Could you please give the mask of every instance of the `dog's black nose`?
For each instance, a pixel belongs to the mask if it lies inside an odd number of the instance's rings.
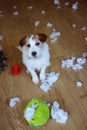
[[[32,56],[36,56],[37,53],[36,52],[32,52]]]

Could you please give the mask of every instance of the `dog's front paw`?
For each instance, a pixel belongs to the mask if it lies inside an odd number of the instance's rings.
[[[34,84],[38,84],[39,80],[37,76],[35,77],[33,77],[32,80]]]
[[[45,74],[40,74],[40,80],[43,81],[45,80]]]

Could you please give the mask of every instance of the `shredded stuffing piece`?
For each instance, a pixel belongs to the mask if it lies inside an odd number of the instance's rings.
[[[76,3],[72,4],[72,8],[73,10],[77,10],[78,8],[78,2],[74,2]]]
[[[87,42],[87,37],[84,38],[85,42]]]
[[[28,121],[30,121],[33,117],[35,113],[35,110],[38,106],[38,104],[34,104],[36,105],[32,105],[32,107],[28,108],[27,109],[24,115],[24,118]]]
[[[57,101],[53,102],[53,104],[51,110],[51,115],[52,119],[56,120],[56,122],[64,124],[67,122],[68,118],[68,112],[66,112],[62,109],[60,109],[60,106],[58,102]]]
[[[82,82],[78,81],[76,83],[76,87],[80,88],[81,87],[83,86]]]
[[[46,25],[48,27],[52,27],[54,25],[48,22]]]
[[[0,35],[0,42],[3,38],[3,35]]]
[[[84,26],[80,29],[83,31],[85,31],[87,29],[86,26]]]
[[[72,57],[66,60],[62,60],[61,68],[71,68],[75,71],[78,70],[83,69],[83,66],[87,61],[86,59],[87,53],[83,53],[82,55],[83,56],[79,58],[73,57]]]
[[[45,80],[43,82],[40,87],[42,91],[43,90],[44,92],[48,92],[48,91],[52,86],[58,79],[60,74],[59,73],[51,72],[52,73],[47,73],[46,76]]]
[[[34,25],[37,27],[39,26],[40,22],[41,21],[35,21]]]
[[[54,0],[54,4],[60,4],[60,0]]]
[[[54,31],[53,29],[53,31],[49,36],[51,39],[50,43],[51,42],[56,42],[60,36],[61,34],[62,33],[55,31],[57,30]]]
[[[10,107],[14,107],[18,101],[19,102],[20,102],[20,98],[16,97],[15,98],[11,98],[9,104]]]
[[[32,6],[28,6],[28,10],[29,8],[30,10],[34,7]]]
[[[17,16],[18,14],[19,16],[19,12],[17,11],[13,12],[13,15]]]

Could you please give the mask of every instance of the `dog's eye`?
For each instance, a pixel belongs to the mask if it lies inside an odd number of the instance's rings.
[[[34,45],[39,46],[40,44],[40,42],[38,42]]]
[[[30,47],[30,44],[27,44],[27,47]]]

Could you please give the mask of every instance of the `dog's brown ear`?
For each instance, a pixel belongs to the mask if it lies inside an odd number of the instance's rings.
[[[47,35],[42,33],[37,33],[38,37],[39,35],[39,39],[41,42],[45,42],[47,39]]]
[[[23,46],[24,44],[25,46],[27,39],[27,37],[25,35],[19,42],[19,44],[22,48]]]

